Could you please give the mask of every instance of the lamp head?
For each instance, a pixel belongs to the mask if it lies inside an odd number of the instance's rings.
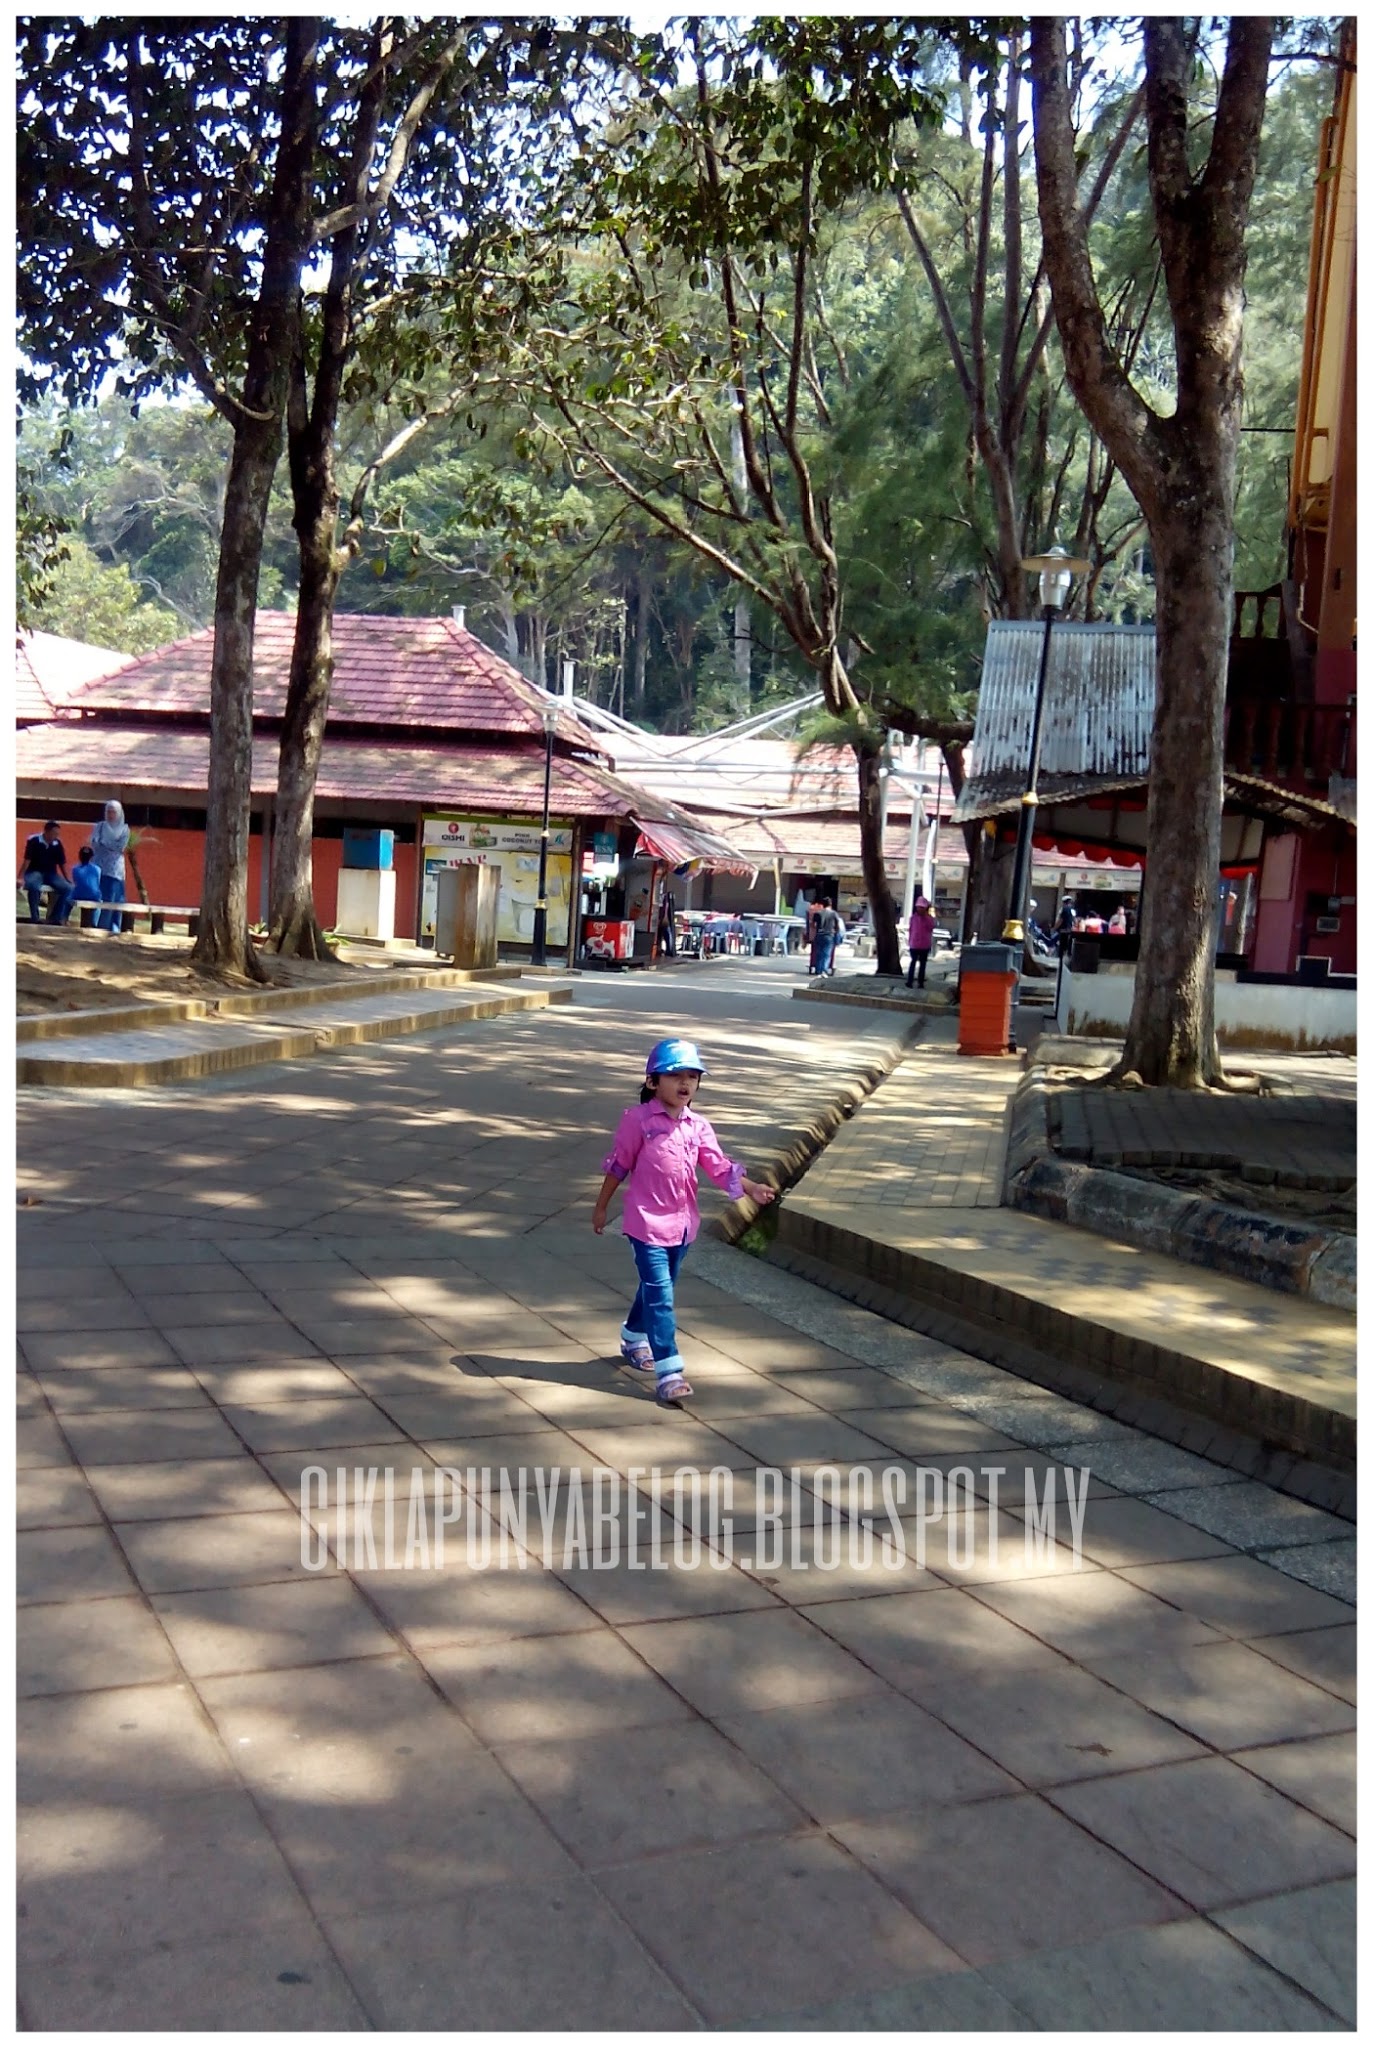
[[[1050,558],[1056,558],[1056,565],[1052,568],[1046,567],[1039,576],[1039,591],[1041,603],[1046,608],[1060,609],[1066,601],[1072,583],[1072,568],[1068,564],[1066,550],[1056,546],[1049,551]]]

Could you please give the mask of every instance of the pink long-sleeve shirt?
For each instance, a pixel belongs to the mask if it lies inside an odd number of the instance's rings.
[[[660,1101],[654,1100],[627,1108],[618,1127],[612,1149],[603,1162],[602,1171],[628,1183],[624,1190],[623,1231],[628,1236],[653,1245],[673,1246],[692,1241],[698,1233],[697,1167],[734,1200],[743,1194],[744,1168],[724,1155],[710,1122],[688,1107],[674,1118]]]

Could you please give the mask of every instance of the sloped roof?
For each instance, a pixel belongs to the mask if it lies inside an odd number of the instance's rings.
[[[436,742],[410,746],[331,737],[325,740],[315,792],[320,799],[540,817],[543,810],[544,744],[519,747]],[[106,794],[116,788],[124,798],[163,793],[203,805],[208,771],[208,731],[64,721],[27,728],[16,738],[16,774],[21,787],[34,787],[56,803],[63,792]],[[561,818],[621,817],[650,829],[662,823],[691,840],[692,856],[722,867],[752,866],[747,857],[672,803],[624,783],[596,765],[554,755],[550,812]],[[266,735],[253,741],[252,791],[257,796],[271,795],[277,787],[278,743]]]
[[[672,737],[652,735],[644,745],[633,737],[612,732],[602,735],[601,744],[613,756],[616,772],[632,779],[638,786],[666,793],[697,810],[736,814],[754,810],[833,811],[856,813],[858,800],[856,762],[848,747],[818,745],[803,751],[792,741],[764,738],[732,740],[715,747],[715,735]],[[909,789],[893,780],[890,812],[910,812]],[[933,785],[937,772],[937,751],[923,750],[920,765]]]
[[[786,867],[809,867],[818,872],[858,873],[861,862],[859,826],[856,815],[842,816],[828,814],[770,816],[715,816],[712,821],[721,836],[760,866],[768,866],[779,857]],[[939,831],[935,860],[942,865],[967,865],[967,855],[962,833],[946,824]],[[883,838],[886,863],[905,863],[909,846],[909,824],[890,818]],[[918,837],[918,851],[923,855],[925,834]]]
[[[1042,807],[1059,798],[1128,787],[1147,778],[1155,698],[1155,639],[1153,626],[1054,624],[1049,644],[1037,790]],[[1018,803],[1026,787],[1034,706],[1047,628],[1041,623],[994,619],[989,625],[966,780],[953,814],[957,821],[980,819]]]
[[[333,621],[334,670],[329,711],[330,728],[349,725],[408,727],[423,732],[498,732],[543,737],[543,713],[548,698],[507,661],[449,618],[392,618],[338,612]],[[133,660],[116,675],[91,682],[75,695],[80,709],[208,716],[214,631],[206,629]],[[284,711],[295,628],[294,614],[262,610],[257,614],[254,645],[254,715],[264,719],[280,718]],[[604,742],[569,711],[558,708],[557,737],[604,759]]]
[[[21,630],[16,641],[16,717],[19,722],[35,722],[52,718],[60,712],[77,689],[121,671],[136,658],[127,654],[38,630]]]

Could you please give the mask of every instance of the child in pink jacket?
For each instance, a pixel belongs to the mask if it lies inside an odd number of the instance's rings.
[[[688,1040],[666,1039],[655,1045],[649,1056],[639,1104],[626,1109],[603,1167],[605,1176],[591,1221],[598,1236],[606,1227],[610,1200],[619,1184],[625,1183],[623,1228],[634,1255],[640,1285],[621,1333],[621,1368],[640,1380],[654,1379],[657,1402],[669,1407],[693,1396],[677,1346],[674,1298],[675,1279],[688,1247],[699,1231],[697,1166],[734,1199],[746,1194],[762,1206],[774,1200],[774,1190],[745,1178],[742,1167],[723,1154],[711,1124],[690,1106],[706,1069],[696,1046]]]
[[[911,955],[906,981],[907,988],[915,984],[918,970],[918,987],[925,987],[926,968],[935,933],[935,919],[933,910],[927,898],[922,894],[916,900],[909,924],[908,939]]]

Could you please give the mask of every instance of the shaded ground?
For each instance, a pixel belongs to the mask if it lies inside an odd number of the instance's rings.
[[[16,1007],[20,1015],[103,1008],[199,996],[229,984],[231,977],[208,979],[190,966],[191,942],[182,936],[118,936],[21,923],[17,924]],[[275,986],[354,982],[374,969],[338,963],[272,959],[267,963]],[[232,984],[249,991],[259,984],[232,977]]]

